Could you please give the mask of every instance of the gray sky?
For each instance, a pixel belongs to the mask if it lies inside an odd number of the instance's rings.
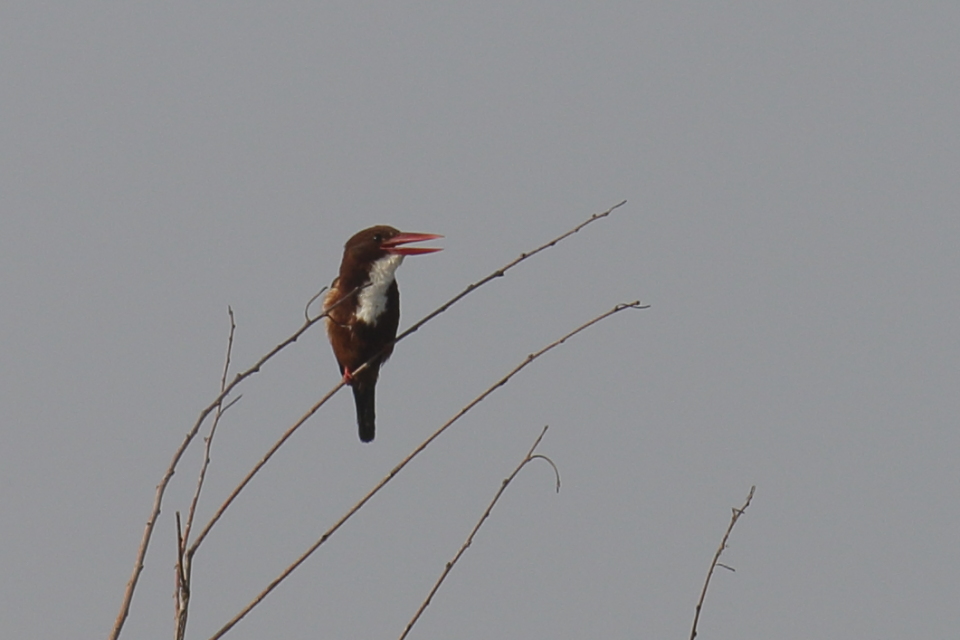
[[[558,496],[546,465],[530,466],[510,489],[415,629],[416,638],[686,638],[705,571],[731,514],[755,482],[757,498],[735,530],[724,561],[737,569],[716,574],[700,624],[701,638],[948,638],[960,624],[960,434],[957,430],[960,293],[960,4],[944,2],[668,3],[150,3],[8,2],[0,7],[0,422],[5,440],[0,452],[0,620],[8,637],[104,638],[115,617],[157,482],[185,432],[217,391],[231,304],[239,320],[233,362],[242,369],[300,325],[305,300],[334,277],[345,238],[375,222],[445,235],[443,253],[408,259],[399,272],[405,327],[477,278],[624,198],[624,208],[473,295],[400,345],[380,378],[376,443],[358,443],[350,395],[341,393],[282,449],[219,524],[197,556],[190,636],[206,639],[421,440],[529,353],[614,304],[639,298],[653,308],[617,316],[540,360],[446,433],[227,637],[396,638],[499,485],[546,423],[551,427],[540,449],[558,464],[564,481]],[[319,326],[248,382],[217,436],[201,517],[210,512],[285,428],[338,381],[336,364]],[[171,637],[175,510],[186,510],[200,458],[192,449],[171,484],[124,638]]]

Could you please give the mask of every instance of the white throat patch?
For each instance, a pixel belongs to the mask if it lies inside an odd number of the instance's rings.
[[[405,256],[396,254],[389,254],[374,262],[370,270],[369,283],[361,289],[358,295],[358,306],[354,316],[359,320],[370,325],[375,325],[387,306],[387,291],[389,287],[395,280],[395,272],[402,262]]]

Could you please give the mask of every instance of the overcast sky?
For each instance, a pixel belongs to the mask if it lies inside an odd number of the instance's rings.
[[[10,638],[103,638],[113,625],[155,491],[177,445],[218,388],[232,306],[238,319],[233,364],[242,370],[300,326],[305,301],[336,275],[343,243],[355,231],[377,223],[444,235],[442,253],[407,259],[399,271],[403,328],[511,259],[625,199],[616,212],[473,294],[400,345],[380,376],[377,441],[358,442],[352,398],[342,391],[283,447],[214,529],[196,557],[189,638],[208,638],[426,436],[531,352],[619,302],[640,299],[652,308],[619,314],[540,359],[444,434],[227,636],[231,638],[395,638],[542,426],[551,425],[540,449],[558,464],[564,485],[556,495],[549,466],[533,464],[514,482],[413,632],[411,638],[686,638],[705,573],[734,507],[756,483],[755,501],[737,527],[709,592],[700,624],[700,638],[946,638],[960,628],[960,286],[960,5],[954,2],[483,2],[213,2],[9,2],[0,7],[0,526],[0,624]],[[199,517],[204,521],[277,436],[338,381],[338,369],[319,325],[248,381],[219,428]],[[187,509],[201,458],[196,446],[184,457],[168,491],[124,636],[133,639],[172,638],[175,511]]]

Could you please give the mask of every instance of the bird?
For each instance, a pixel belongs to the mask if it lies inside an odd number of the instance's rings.
[[[323,304],[327,334],[344,382],[351,386],[355,402],[360,440],[365,443],[373,441],[375,434],[375,390],[380,368],[392,354],[400,316],[399,290],[394,273],[406,256],[433,253],[442,249],[436,248],[402,246],[410,243],[431,240],[444,237],[436,234],[402,232],[392,226],[378,225],[357,232],[345,244],[338,277],[332,283]],[[357,373],[358,368],[372,358],[370,365]]]

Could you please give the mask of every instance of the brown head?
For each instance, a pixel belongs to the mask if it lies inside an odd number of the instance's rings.
[[[437,248],[402,246],[410,243],[442,238],[442,235],[419,233],[406,233],[387,225],[378,225],[359,231],[346,242],[340,269],[341,282],[355,286],[359,285],[369,272],[371,267],[381,259],[394,256],[418,255],[442,250]]]

